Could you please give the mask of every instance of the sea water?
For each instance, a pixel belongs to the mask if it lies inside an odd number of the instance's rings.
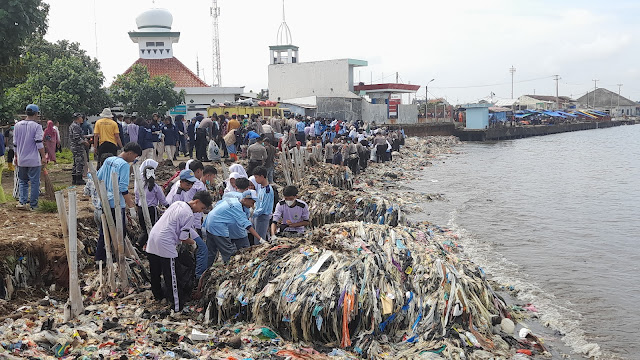
[[[424,213],[419,216],[438,224],[447,225],[460,233],[465,252],[496,280],[520,290],[519,300],[532,303],[540,309],[541,322],[559,331],[565,343],[576,352],[607,358],[635,359],[640,354],[640,125],[576,132],[493,143],[466,143],[456,148],[457,154],[447,155],[422,171],[421,179],[411,185],[418,191],[443,194],[448,201],[423,204]]]

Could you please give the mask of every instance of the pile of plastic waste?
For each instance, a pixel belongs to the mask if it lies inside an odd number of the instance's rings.
[[[418,358],[426,353],[449,358],[491,358],[495,355],[505,357],[515,354],[517,346],[536,353],[545,351],[542,346],[514,338],[511,315],[503,299],[493,291],[480,268],[457,255],[458,247],[445,230],[429,225],[412,228],[364,224],[359,221],[333,224],[315,230],[303,239],[284,239],[281,243],[244,249],[226,266],[215,266],[204,274],[202,307],[206,309],[203,322],[218,324],[239,321],[264,324],[288,341],[313,343],[318,346],[342,348],[368,358],[384,358],[393,353],[393,358]]]

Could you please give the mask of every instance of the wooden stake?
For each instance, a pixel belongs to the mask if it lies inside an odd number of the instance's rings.
[[[117,289],[115,280],[115,276],[113,272],[113,259],[111,251],[111,243],[110,239],[109,232],[104,230],[108,227],[105,213],[104,215],[104,211],[101,217],[105,245],[106,253],[107,280],[109,287],[110,291],[115,292]]]
[[[61,224],[63,238],[65,246],[66,256],[68,260],[70,256],[69,251],[69,247],[68,228],[66,207],[64,197],[62,191],[55,192],[55,198],[56,200],[58,213]]]
[[[78,250],[77,244],[78,240],[77,235],[77,199],[75,191],[70,191],[68,195],[69,197],[69,215],[68,232],[69,230],[68,251],[70,257],[68,257],[69,275],[69,296],[71,304],[71,317],[74,318],[84,312],[81,292],[79,283],[77,254]]]
[[[221,157],[220,162],[220,163],[222,170],[224,179],[228,179],[229,177],[229,172],[228,168],[222,159]],[[225,145],[226,147],[226,144]]]
[[[124,246],[123,228],[122,209],[120,205],[120,196],[118,174],[116,173],[111,173],[112,188],[113,190],[114,206],[116,217],[115,221],[116,225],[116,237],[115,237],[117,244],[117,261],[122,289],[127,289],[129,286]]]
[[[106,218],[106,222],[108,226],[103,226],[103,234],[109,233],[110,239],[115,239],[116,235],[116,229],[114,220],[110,210],[110,206],[106,189],[105,183],[99,180],[95,168],[91,162],[88,162],[89,170],[91,174],[92,178],[102,206],[102,210],[103,214]]]
[[[133,170],[137,185],[137,189],[134,189],[138,192],[142,211],[146,229],[148,235],[150,232],[152,227],[148,207],[146,196],[146,192],[144,189],[144,184],[142,180],[142,177],[139,171],[137,171],[134,165]]]

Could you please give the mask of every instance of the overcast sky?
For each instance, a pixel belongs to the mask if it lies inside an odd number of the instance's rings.
[[[286,0],[286,19],[292,33],[294,44],[300,47],[300,62],[344,58],[367,60],[370,66],[356,69],[355,81],[395,82],[395,71],[402,82],[423,85],[431,79],[435,79],[429,86],[429,97],[445,97],[452,103],[472,102],[494,93],[496,98],[511,98],[511,66],[516,67],[514,97],[527,94],[555,95],[554,73],[560,75],[560,94],[577,98],[595,87],[592,79],[599,79],[598,86],[617,92],[619,83],[623,84],[621,95],[640,101],[640,71],[638,37],[640,29],[636,24],[640,11],[640,0],[581,1],[567,0],[516,1],[512,0],[460,0],[438,1],[410,0],[383,1],[373,0]],[[46,0],[50,5],[48,40],[66,39],[78,42],[92,56],[97,56],[109,85],[115,76],[126,70],[138,57],[138,47],[129,38],[127,32],[136,29],[135,17],[150,7],[166,8],[174,14],[173,31],[181,32],[180,42],[174,45],[174,55],[196,73],[196,55],[200,58],[200,77],[212,83],[210,0],[156,0],[154,5],[151,0]],[[277,30],[282,20],[282,0],[217,0],[221,9],[220,38],[223,86],[243,86],[255,92],[268,87],[269,45],[275,45]],[[417,95],[424,98],[424,86]]]

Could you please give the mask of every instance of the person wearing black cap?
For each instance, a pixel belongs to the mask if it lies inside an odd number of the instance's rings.
[[[84,137],[81,125],[84,121],[84,116],[80,113],[74,113],[72,117],[72,123],[69,128],[69,142],[73,157],[72,178],[72,185],[85,185],[83,178],[82,180],[86,150],[89,145],[89,143]]]

